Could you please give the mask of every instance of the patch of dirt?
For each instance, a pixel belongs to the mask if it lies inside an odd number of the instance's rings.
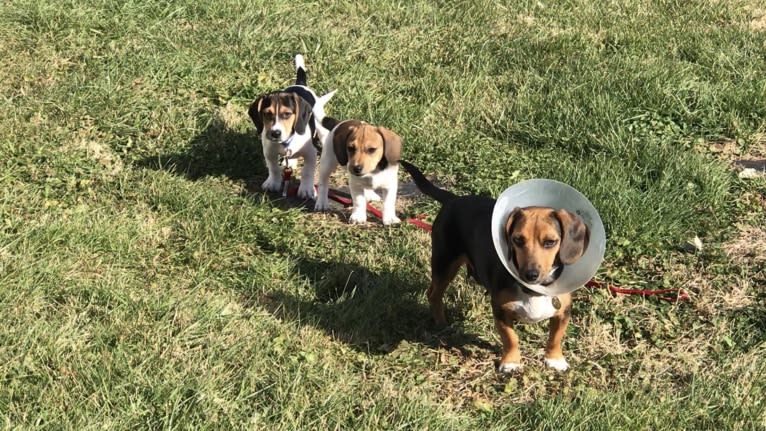
[[[723,245],[723,250],[734,263],[747,264],[751,265],[766,262],[766,232],[763,228],[750,225],[739,226],[739,231],[736,238]]]
[[[752,19],[749,26],[752,30],[766,32],[766,9],[753,9],[751,12]]]
[[[226,105],[218,108],[218,116],[223,122],[226,128],[231,129],[235,128],[243,121],[249,118],[244,107],[230,101],[227,101]]]
[[[748,191],[743,194],[741,198],[742,202],[748,206],[753,208],[757,206],[766,214],[766,196],[756,191]]]
[[[121,158],[108,146],[100,142],[99,138],[92,125],[87,123],[93,120],[89,118],[83,118],[84,127],[74,132],[72,141],[61,146],[60,150],[64,153],[72,151],[80,151],[86,154],[88,158],[100,164],[108,175],[118,175],[123,169],[123,163]]]
[[[729,160],[737,157],[741,153],[741,149],[735,140],[727,139],[725,140],[709,142],[698,149],[702,152],[709,152],[719,158]]]
[[[753,136],[752,143],[748,147],[747,153],[751,156],[757,158],[766,158],[766,133],[760,133]]]
[[[78,143],[79,147],[85,150],[88,156],[102,165],[110,175],[115,175],[121,172],[123,168],[123,164],[121,159],[115,155],[112,149],[94,140],[83,140]]]
[[[732,139],[726,139],[704,143],[697,146],[697,151],[703,153],[709,153],[721,160],[729,162],[733,170],[739,173],[741,178],[761,176],[766,175],[766,135],[762,134],[755,135],[751,143],[743,145]]]

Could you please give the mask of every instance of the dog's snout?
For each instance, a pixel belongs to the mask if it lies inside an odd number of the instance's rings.
[[[358,175],[362,173],[362,166],[360,165],[356,165],[352,166],[352,173],[356,175]]]
[[[537,280],[539,276],[539,271],[535,270],[536,269],[531,269],[526,271],[524,275],[527,281],[531,282]]]
[[[281,130],[277,129],[276,129],[269,131],[269,136],[273,139],[277,139],[281,138],[282,133]]]

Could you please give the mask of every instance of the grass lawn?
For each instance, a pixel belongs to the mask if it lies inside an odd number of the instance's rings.
[[[759,0],[511,1],[221,1],[7,0],[0,5],[0,422],[5,429],[252,429],[264,430],[755,429],[766,429],[766,177],[740,179],[731,162],[766,160],[766,8]],[[604,289],[580,289],[563,349],[573,369],[562,374],[546,369],[541,358],[547,323],[520,327],[525,372],[507,377],[494,371],[500,345],[483,290],[460,275],[447,292],[448,328],[431,325],[424,292],[429,280],[429,235],[411,226],[347,225],[348,210],[317,215],[302,202],[259,192],[266,173],[259,140],[245,110],[258,94],[284,87],[294,79],[293,55],[304,53],[312,86],[319,92],[339,89],[326,111],[334,117],[360,119],[387,126],[405,138],[403,156],[453,192],[495,195],[519,180],[541,177],[567,182],[588,196],[600,212],[609,236],[606,258],[596,279],[622,287],[685,289],[691,300],[677,303],[636,296],[613,296]],[[401,196],[402,215],[436,214],[436,203],[416,196]],[[681,245],[697,235],[705,246],[700,253],[684,252]]]

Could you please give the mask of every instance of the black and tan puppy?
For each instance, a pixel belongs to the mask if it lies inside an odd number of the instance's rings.
[[[499,368],[499,372],[509,372],[522,368],[518,337],[513,328],[514,323],[535,322],[550,318],[549,336],[545,350],[545,363],[550,367],[563,372],[569,367],[561,348],[561,342],[570,319],[572,302],[571,293],[552,297],[541,295],[520,284],[504,266],[494,248],[491,230],[491,221],[495,199],[478,196],[459,196],[435,186],[413,165],[405,161],[399,163],[408,171],[421,191],[441,203],[442,207],[433,223],[431,267],[431,283],[427,291],[432,317],[438,323],[446,323],[443,296],[446,289],[462,265],[466,263],[468,273],[489,292],[495,323],[503,345]],[[571,265],[581,257],[588,246],[589,232],[587,225],[577,216],[565,210],[556,210],[545,207],[514,208],[505,224],[505,238],[513,249],[513,263],[526,283],[546,285],[556,280],[566,265]]]

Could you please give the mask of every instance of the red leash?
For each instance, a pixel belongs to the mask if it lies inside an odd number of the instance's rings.
[[[592,288],[606,288],[614,294],[639,295],[643,297],[654,296],[661,300],[675,303],[690,300],[690,295],[683,289],[640,289],[620,288],[610,284],[603,284],[592,279],[585,284],[585,287]],[[348,195],[335,190],[329,190],[327,197],[347,207],[352,206],[352,201]],[[427,232],[433,231],[431,225],[423,221],[424,215],[421,215],[416,218],[407,218],[405,222],[413,225]],[[382,219],[382,212],[368,203],[366,209],[377,218]],[[295,196],[298,187],[285,188],[290,196]],[[291,172],[284,178],[286,187],[290,179]]]
[[[346,207],[352,206],[352,201],[349,196],[343,195],[339,191],[329,190],[328,194],[328,198],[340,203]],[[420,228],[425,231],[431,232],[431,225],[422,221],[421,219],[423,215],[418,218],[407,218],[405,222]],[[367,211],[371,213],[377,218],[382,219],[382,212],[368,203],[367,206]]]
[[[641,295],[642,297],[655,296],[659,299],[671,302],[678,302],[687,301],[691,299],[689,294],[683,289],[658,289],[654,290],[648,289],[640,289],[620,288],[610,284],[605,285],[592,279],[585,284],[585,287],[592,288],[601,288],[606,287],[610,291],[615,294]]]
[[[330,189],[328,192],[328,198],[333,200],[341,204],[345,207],[349,207],[353,205],[353,203],[349,195],[342,192]],[[413,225],[425,231],[430,232],[432,231],[431,225],[423,221],[424,215],[421,215],[416,218],[407,218],[405,222]],[[382,219],[382,212],[370,204],[368,202],[366,210],[379,219]],[[282,196],[295,196],[297,192],[297,187],[291,186],[293,187],[284,187]],[[286,172],[283,177],[284,185],[287,186],[290,180],[290,173]]]

